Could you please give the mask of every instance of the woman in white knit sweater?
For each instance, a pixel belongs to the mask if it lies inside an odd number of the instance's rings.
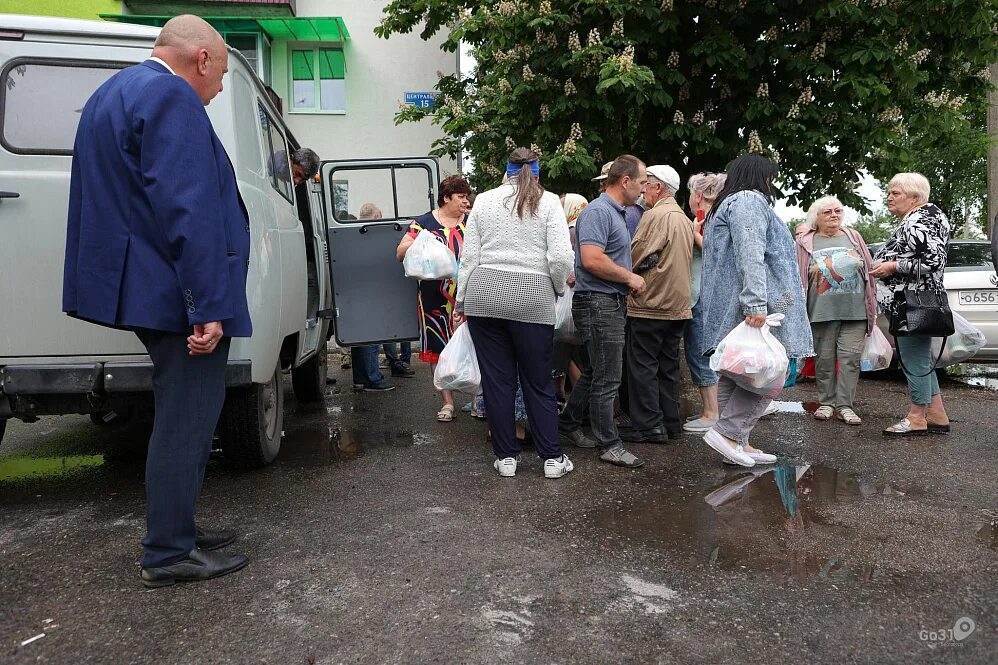
[[[532,438],[539,456],[544,459],[544,473],[547,478],[558,478],[573,470],[572,463],[559,447],[557,408],[551,372],[555,299],[564,293],[573,268],[574,257],[562,207],[557,196],[544,191],[539,182],[538,155],[520,147],[509,156],[506,184],[479,195],[466,225],[465,240],[458,278],[456,323],[467,317],[481,370],[487,415],[496,459],[494,466],[501,476],[514,476],[521,448],[515,436],[514,405],[518,377],[522,387]]]

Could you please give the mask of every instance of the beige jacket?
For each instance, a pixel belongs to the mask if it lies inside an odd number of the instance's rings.
[[[680,320],[692,318],[691,305],[691,279],[693,235],[693,225],[672,196],[658,201],[654,207],[644,213],[632,242],[632,264],[637,267],[648,256],[656,252],[660,255],[657,265],[640,274],[645,278],[647,288],[641,295],[628,297],[628,316],[639,318],[666,320]]]

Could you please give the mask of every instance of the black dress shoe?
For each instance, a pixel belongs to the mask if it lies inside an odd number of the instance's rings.
[[[620,432],[620,437],[622,441],[637,443],[665,443],[670,438],[661,427],[657,427],[646,430],[640,430],[634,429],[624,430]]]
[[[202,581],[222,576],[240,570],[248,564],[248,558],[243,555],[206,551],[195,548],[189,553],[188,558],[174,564],[160,567],[142,568],[140,574],[143,584],[149,588],[156,588],[173,585],[177,583]]]
[[[202,550],[216,550],[227,546],[233,543],[237,537],[237,533],[230,531],[207,531],[197,527],[196,540],[196,547]]]
[[[400,363],[392,366],[390,372],[392,377],[410,378],[415,376],[416,372],[406,362],[400,362]]]

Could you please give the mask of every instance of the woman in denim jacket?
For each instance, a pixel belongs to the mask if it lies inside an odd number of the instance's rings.
[[[785,314],[782,324],[771,331],[784,346],[790,359],[813,356],[811,329],[806,314],[806,300],[798,273],[794,241],[787,227],[773,211],[773,181],[777,172],[774,163],[762,156],[749,154],[737,158],[730,167],[726,182],[707,220],[704,230],[702,284],[700,299],[704,320],[701,354],[711,355],[724,337],[743,321],[754,327],[762,327],[769,312]],[[749,467],[757,463],[773,463],[777,458],[749,445],[749,435],[773,396],[759,395],[739,387],[729,378],[721,377],[718,384],[719,421],[703,436],[706,442],[730,462]]]

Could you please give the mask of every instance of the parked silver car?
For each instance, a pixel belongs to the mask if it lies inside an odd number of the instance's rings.
[[[971,359],[975,363],[998,363],[998,275],[992,260],[990,240],[952,240],[949,247],[946,267],[943,279],[951,310],[960,314],[985,334],[986,345]],[[882,314],[878,318],[878,325],[893,345],[886,318]],[[870,244],[870,252],[875,256],[883,243]]]

